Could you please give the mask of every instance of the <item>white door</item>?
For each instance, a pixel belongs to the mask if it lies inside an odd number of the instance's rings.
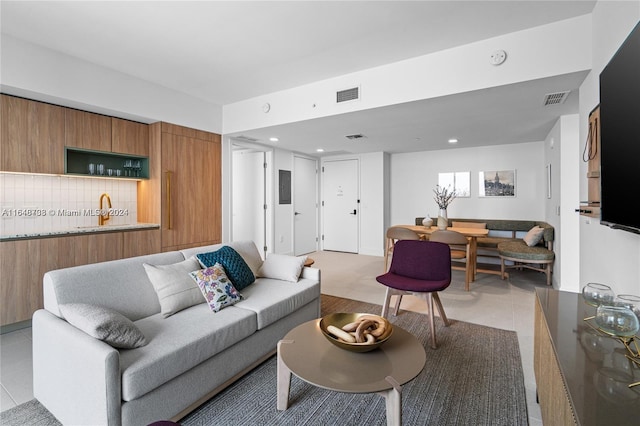
[[[293,172],[294,178],[293,186],[294,218],[294,253],[296,256],[310,253],[317,250],[317,173],[316,160],[296,156],[294,159],[294,168]]]
[[[358,160],[353,159],[349,160],[324,161],[322,176],[323,182],[322,188],[323,212],[323,249],[327,250],[357,253],[358,249],[359,210],[358,197]]]
[[[259,250],[266,246],[265,223],[265,168],[265,153],[239,147],[235,147],[232,157],[232,239],[236,241],[247,240],[254,241]]]

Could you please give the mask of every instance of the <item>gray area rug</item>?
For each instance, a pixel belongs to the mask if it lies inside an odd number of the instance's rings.
[[[437,319],[438,350],[432,350],[429,346],[428,318],[423,314],[401,311],[397,317],[390,317],[391,321],[418,337],[427,349],[427,360],[423,372],[402,388],[402,419],[404,425],[528,425],[523,371],[516,333],[453,320],[451,327],[445,328],[441,321]],[[291,384],[289,408],[285,411],[276,410],[276,358],[272,357],[264,363],[180,421],[183,426],[212,425],[323,425],[386,425],[385,398],[376,394],[349,394],[334,392],[315,387],[293,376]],[[33,400],[0,414],[0,425],[60,425],[37,401]],[[322,295],[322,315],[333,312],[366,312],[379,314],[382,309],[379,305]]]

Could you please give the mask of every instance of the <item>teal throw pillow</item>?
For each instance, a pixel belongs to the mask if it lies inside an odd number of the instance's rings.
[[[228,246],[224,246],[218,250],[211,252],[198,254],[196,257],[203,267],[207,268],[212,267],[217,263],[221,264],[232,283],[235,288],[240,291],[247,287],[255,281],[255,277],[251,269],[240,255],[232,248]]]

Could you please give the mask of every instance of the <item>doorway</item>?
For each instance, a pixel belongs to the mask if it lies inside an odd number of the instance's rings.
[[[232,241],[250,240],[254,242],[264,258],[265,258],[271,231],[267,225],[269,222],[268,195],[269,182],[267,170],[271,153],[254,147],[250,147],[232,142],[232,202],[231,237]]]
[[[294,225],[294,255],[298,256],[310,253],[317,250],[317,232],[318,228],[317,215],[317,161],[312,159],[302,157],[294,156],[294,178],[293,189],[294,215],[293,219]]]
[[[324,250],[358,253],[359,229],[359,220],[358,169],[359,165],[357,159],[327,161],[323,163],[322,172],[322,188],[323,246]]]

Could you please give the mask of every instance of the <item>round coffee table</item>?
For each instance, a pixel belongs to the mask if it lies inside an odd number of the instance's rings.
[[[288,409],[291,373],[313,385],[330,390],[348,393],[378,393],[386,398],[387,425],[401,425],[401,386],[416,377],[423,370],[426,360],[426,354],[423,346],[414,335],[395,325],[392,336],[381,347],[370,352],[362,353],[351,352],[340,348],[329,342],[322,333],[319,326],[320,318],[302,324],[292,330],[277,344],[277,410],[284,410]]]

